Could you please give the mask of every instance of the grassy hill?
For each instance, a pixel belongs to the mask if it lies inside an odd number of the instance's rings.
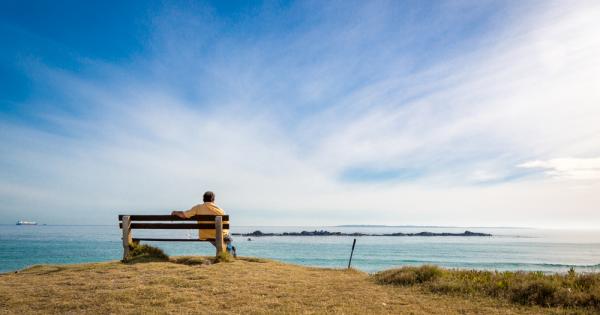
[[[80,313],[230,313],[257,314],[267,313],[286,314],[322,313],[343,314],[528,314],[591,313],[590,309],[566,309],[517,305],[505,299],[496,299],[477,294],[444,294],[436,293],[420,285],[396,285],[384,284],[394,275],[384,274],[375,277],[356,270],[340,270],[306,267],[252,258],[242,258],[230,262],[212,263],[209,259],[200,257],[176,257],[164,262],[150,262],[128,263],[112,262],[72,265],[46,265],[36,266],[14,273],[0,274],[0,313],[20,314],[37,313],[51,314]]]

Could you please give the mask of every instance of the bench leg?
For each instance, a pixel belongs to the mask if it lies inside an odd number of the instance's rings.
[[[223,233],[222,218],[221,216],[217,216],[216,218],[215,216],[215,244],[214,244],[216,248],[216,256],[218,256],[222,253],[224,248],[223,239]]]
[[[123,216],[122,221],[122,231],[123,253],[123,261],[126,261],[128,256],[129,256],[129,244],[132,243],[131,227],[131,223],[130,216]]]

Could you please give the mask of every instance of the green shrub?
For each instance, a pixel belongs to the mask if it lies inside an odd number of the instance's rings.
[[[468,270],[449,270],[429,265],[418,267],[406,267],[379,272],[372,276],[377,283],[390,285],[419,286],[432,292],[443,294],[456,294],[468,296],[475,295],[480,295],[504,299],[518,304],[531,305],[565,307],[581,307],[592,309],[596,312],[600,310],[600,273],[576,273],[574,269],[564,274],[545,274],[541,272],[507,272]]]
[[[142,245],[133,243],[129,245],[129,254],[125,262],[131,262],[154,261],[165,261],[169,260],[169,256],[167,255],[159,248],[144,244]]]
[[[381,272],[375,275],[375,279],[382,284],[410,285],[434,281],[442,275],[442,271],[439,267],[431,265],[425,265],[418,267],[404,267]]]
[[[429,290],[436,293],[447,294],[457,294],[461,293],[468,294],[469,288],[458,282],[444,281],[438,281],[438,282],[430,284],[428,287]]]
[[[510,289],[510,299],[514,302],[521,304],[530,305],[552,306],[557,304],[555,296],[559,289],[557,284],[545,279],[541,279],[528,282],[525,282]]]
[[[582,274],[578,276],[577,276],[573,282],[575,287],[578,289],[584,290],[588,290],[595,287],[600,287],[600,282],[599,284],[600,278],[597,274]]]

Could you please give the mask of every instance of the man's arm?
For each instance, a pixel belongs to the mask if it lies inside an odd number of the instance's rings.
[[[183,211],[172,211],[171,214],[172,216],[176,216],[180,218],[185,219],[187,218],[184,213]]]
[[[172,211],[171,214],[172,216],[176,216],[180,218],[185,219],[189,218],[195,215],[197,211],[197,206],[196,206],[184,211]]]

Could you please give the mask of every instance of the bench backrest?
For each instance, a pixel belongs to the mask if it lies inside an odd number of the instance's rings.
[[[218,215],[198,215],[184,219],[176,216],[166,215],[130,215],[130,229],[202,229],[215,230],[215,219]],[[222,215],[223,229],[229,229],[229,215]],[[119,223],[119,228],[122,228],[122,222],[124,215],[118,215]],[[196,220],[196,223],[177,223],[180,222],[192,222]]]
[[[122,239],[123,243],[123,261],[127,261],[129,255],[130,245],[136,241],[132,236],[131,229],[197,229],[209,234],[212,234],[212,238],[203,237],[201,232],[199,241],[211,241],[216,248],[216,256],[218,256],[224,251],[223,232],[229,229],[229,215],[224,215],[220,216],[216,215],[198,215],[188,218],[181,218],[176,216],[166,215],[118,215],[119,227],[122,231],[123,235]],[[183,241],[178,239],[146,239],[144,240],[165,241]],[[179,223],[177,222],[196,221],[196,223]],[[137,242],[143,239],[138,238]]]

